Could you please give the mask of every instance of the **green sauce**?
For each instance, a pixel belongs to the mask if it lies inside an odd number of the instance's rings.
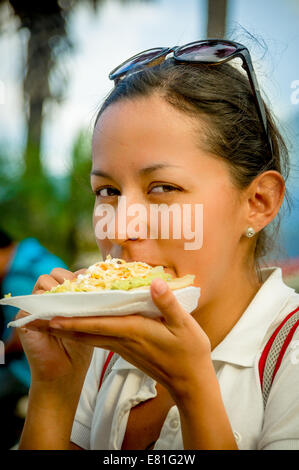
[[[131,290],[129,289],[150,285],[153,279],[158,278],[165,279],[163,280],[168,281],[172,279],[171,275],[170,275],[166,273],[163,272],[159,273],[155,273],[144,278],[138,277],[129,280],[127,279],[121,280],[117,280],[113,281],[110,287],[110,289],[125,290]]]

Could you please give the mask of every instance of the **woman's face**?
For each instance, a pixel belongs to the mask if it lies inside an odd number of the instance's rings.
[[[92,190],[96,193],[94,217],[95,230],[103,216],[99,216],[101,204],[108,204],[116,216],[111,222],[116,232],[105,239],[97,238],[97,242],[104,259],[109,253],[113,257],[123,258],[128,261],[143,261],[152,265],[162,265],[174,276],[182,276],[186,274],[195,274],[195,285],[201,286],[202,294],[200,302],[205,302],[227,277],[232,268],[244,255],[243,245],[240,241],[246,227],[239,190],[233,185],[226,162],[200,149],[196,141],[200,143],[200,134],[195,137],[195,121],[174,108],[156,94],[149,97],[121,101],[108,107],[100,117],[95,128],[93,139],[93,160],[91,180]],[[190,209],[191,219],[184,218],[181,211],[181,221],[170,214],[168,225],[169,237],[162,236],[162,219],[158,218],[159,226],[155,236],[150,236],[151,212],[161,204],[166,208],[176,203],[182,209],[184,205]],[[119,220],[124,222],[126,230],[136,215],[128,215],[128,207],[136,203],[142,205],[147,235],[132,241],[127,229],[123,234],[118,229]],[[186,234],[187,227],[197,234],[203,245],[196,249],[186,249],[186,243],[192,242]],[[180,237],[174,238],[174,223],[180,225]],[[124,215],[124,206],[119,204],[119,196],[124,196],[127,211]]]

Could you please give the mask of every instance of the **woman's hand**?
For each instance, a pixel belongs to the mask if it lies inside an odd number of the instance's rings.
[[[156,278],[151,285],[151,293],[154,302],[162,314],[162,318],[154,319],[138,315],[77,318],[70,318],[56,317],[49,322],[50,330],[60,339],[72,338],[82,344],[92,345],[112,350],[120,354],[123,358],[137,367],[166,387],[176,400],[181,393],[182,394],[187,381],[191,386],[198,383],[199,375],[203,375],[205,366],[211,363],[211,347],[209,339],[193,317],[182,308],[165,282]]]
[[[137,315],[131,315],[118,317],[54,318],[47,325],[35,324],[40,328],[46,328],[46,331],[28,331],[26,341],[23,334],[23,342],[36,375],[44,379],[62,377],[65,387],[71,383],[69,378],[73,370],[76,377],[79,370],[86,369],[88,353],[85,355],[84,347],[96,346],[115,351],[128,361],[166,387],[179,408],[183,440],[185,449],[237,449],[233,434],[222,399],[220,389],[211,359],[211,345],[208,337],[193,317],[184,311],[165,282],[156,278],[151,285],[151,293],[154,302],[162,314],[161,318],[153,319]],[[40,388],[33,393],[27,419],[28,423],[22,437],[22,448],[48,449],[53,448],[68,449],[75,408],[70,411],[72,400],[67,400],[64,391],[57,395],[57,385],[54,394],[48,393],[41,404]],[[47,433],[41,435],[37,426],[43,420]],[[40,346],[34,344],[36,336],[31,338],[30,334],[40,334]],[[85,365],[77,364],[82,358]],[[29,324],[28,329],[33,325]]]
[[[67,338],[60,338],[53,335],[48,321],[36,320],[17,330],[31,369],[31,383],[27,413],[22,435],[20,440],[19,449],[43,450],[58,449],[69,449],[71,432],[74,418],[86,374],[91,360],[93,349],[92,345],[79,343]],[[33,294],[41,294],[64,281],[64,279],[72,279],[83,270],[73,273],[61,268],[56,268],[48,275],[43,275],[38,278],[33,290]],[[19,310],[17,318],[25,316],[26,312]]]
[[[42,320],[36,320],[23,327],[17,329],[18,334],[29,363],[31,371],[32,382],[45,383],[43,382],[60,383],[64,387],[69,380],[73,385],[77,383],[82,386],[82,381],[86,374],[91,359],[93,348],[91,344],[84,344],[76,342],[72,339],[58,337],[53,335],[48,321]],[[69,271],[62,268],[54,268],[50,275],[43,275],[39,277],[35,285],[32,293],[37,295],[41,294],[55,286],[62,283],[66,279],[72,279],[85,270],[80,270],[75,273]],[[28,314],[20,309],[16,318],[20,318]]]

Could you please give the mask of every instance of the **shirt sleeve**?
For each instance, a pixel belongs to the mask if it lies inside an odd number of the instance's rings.
[[[109,352],[100,348],[94,348],[92,359],[88,370],[86,376],[78,405],[75,416],[70,440],[85,450],[90,450],[90,435],[92,422],[98,391],[100,376]]]
[[[286,350],[280,366],[275,377],[271,387],[266,406],[262,431],[257,446],[258,450],[299,450],[299,349],[299,326]]]

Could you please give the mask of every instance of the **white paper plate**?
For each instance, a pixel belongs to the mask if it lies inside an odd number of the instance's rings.
[[[124,291],[120,290],[91,292],[73,292],[46,294],[39,294],[4,298],[0,300],[0,305],[9,305],[28,312],[30,315],[9,323],[8,326],[19,327],[36,319],[43,319],[48,320],[58,316],[70,317],[83,316],[128,315],[128,314],[141,313],[147,316],[156,317],[161,315],[159,310],[153,303],[149,289],[141,289],[134,291]],[[184,309],[190,314],[197,306],[198,300],[200,296],[200,287],[189,286],[185,288],[174,290],[172,291]]]

